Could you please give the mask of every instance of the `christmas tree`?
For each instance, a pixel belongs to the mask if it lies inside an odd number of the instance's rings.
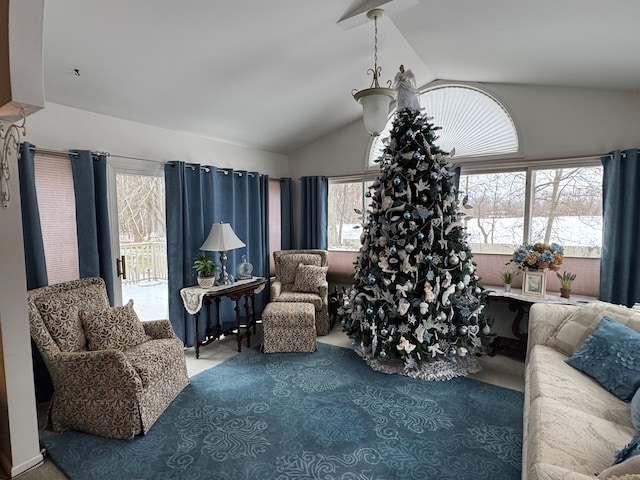
[[[398,94],[398,110],[379,162],[380,174],[365,195],[371,200],[361,238],[361,246],[355,269],[354,283],[339,311],[343,327],[372,367],[387,371],[398,371],[411,376],[439,380],[476,372],[481,370],[474,355],[486,351],[490,336],[490,320],[483,311],[487,296],[479,282],[463,223],[463,214],[457,200],[452,171],[447,162],[449,156],[435,144],[437,128],[419,108],[417,93],[411,84],[411,73],[401,68],[402,78],[395,77]]]

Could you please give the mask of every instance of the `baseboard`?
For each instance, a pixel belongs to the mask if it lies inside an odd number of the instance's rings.
[[[11,462],[4,454],[0,454],[0,463],[2,466],[3,471],[9,474],[9,478],[14,478],[37,466],[41,465],[44,461],[43,453],[39,453],[36,456],[19,465],[13,466],[12,467]]]

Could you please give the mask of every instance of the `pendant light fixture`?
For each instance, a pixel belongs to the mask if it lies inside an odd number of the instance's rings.
[[[379,83],[379,79],[381,72],[381,68],[377,63],[377,42],[378,32],[377,23],[378,19],[384,15],[383,9],[374,9],[367,12],[367,17],[374,21],[374,65],[373,69],[368,69],[367,74],[373,75],[373,80],[370,87],[359,91],[353,90],[352,94],[355,100],[359,102],[363,108],[363,118],[366,130],[373,136],[378,136],[384,130],[389,112],[390,103],[395,99],[395,90],[391,88],[391,80],[387,81],[387,87],[381,87]]]

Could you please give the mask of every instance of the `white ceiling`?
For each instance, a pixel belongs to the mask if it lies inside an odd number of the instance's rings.
[[[380,4],[387,13],[379,22],[378,56],[383,80],[392,79],[400,63],[413,70],[420,86],[437,79],[630,90],[640,90],[640,0],[390,0],[49,0],[45,2],[44,39],[45,97],[46,101],[287,155],[360,117],[362,111],[351,95],[351,90],[369,87],[372,78],[365,72],[373,66],[374,24],[362,13]]]

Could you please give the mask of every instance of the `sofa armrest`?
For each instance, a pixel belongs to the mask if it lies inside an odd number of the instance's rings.
[[[135,399],[138,393],[142,391],[142,380],[123,352],[119,350],[112,349],[110,350],[75,352],[66,352],[60,353],[50,360],[48,365],[56,393],[68,398],[80,399],[85,398],[89,400],[96,398],[103,398],[102,395],[113,398],[115,403],[118,399]]]
[[[528,479],[534,480],[593,480],[598,477],[583,474],[550,464],[534,464],[529,471]]]
[[[142,322],[143,327],[147,335],[154,339],[177,339],[175,332],[169,320],[165,319],[158,320],[148,321]]]
[[[275,301],[280,295],[282,290],[282,283],[278,280],[274,280],[271,285],[270,289],[271,297],[271,301]]]
[[[551,335],[553,335],[562,323],[571,313],[580,308],[579,306],[536,303],[531,306],[529,313],[528,343],[527,348],[527,358],[534,345],[539,344],[546,345]]]
[[[322,300],[323,304],[324,305],[328,305],[328,291],[329,285],[328,287],[328,282],[324,281],[326,282],[321,283],[318,290],[318,293]]]

